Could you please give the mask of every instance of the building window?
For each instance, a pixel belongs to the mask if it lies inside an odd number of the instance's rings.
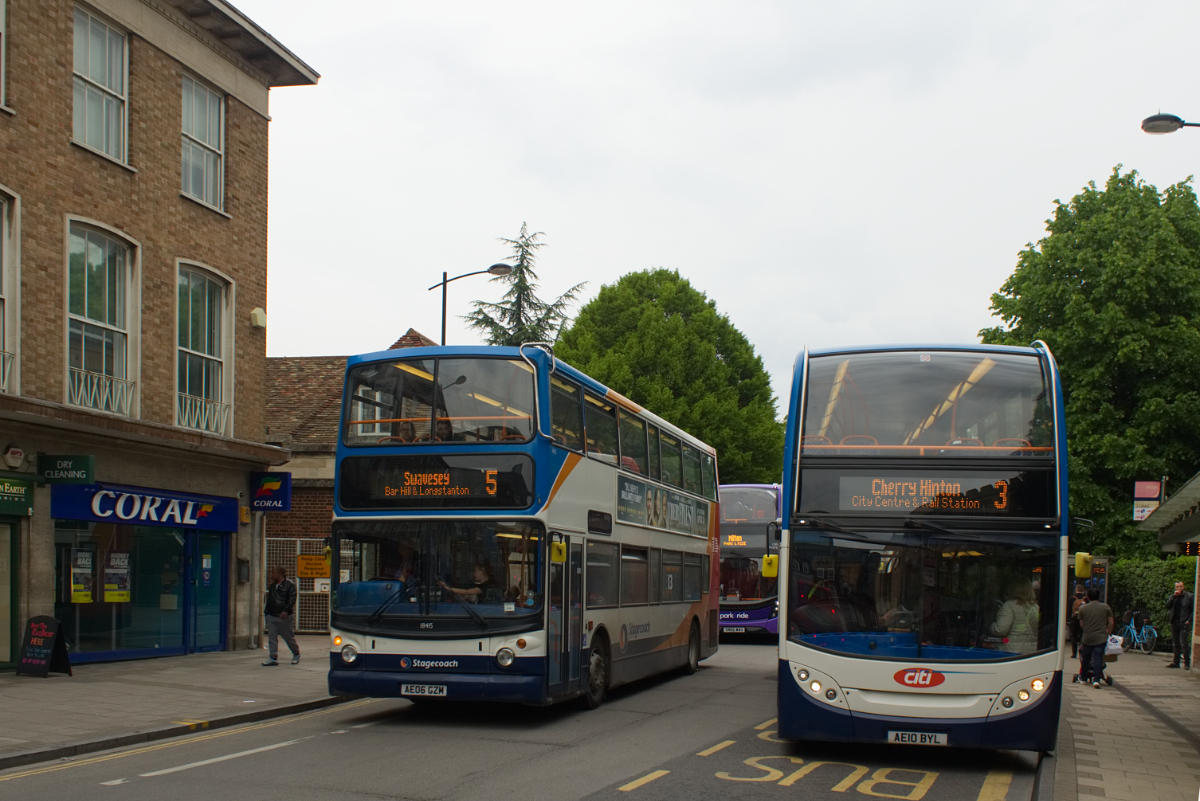
[[[74,97],[73,138],[120,161],[125,162],[126,47],[124,35],[81,9],[74,10],[74,66],[73,89]]]
[[[226,284],[198,270],[183,266],[179,269],[178,290],[178,390],[177,419],[179,425],[222,435],[228,435],[230,406],[225,402],[225,371],[223,326],[225,318]]]
[[[69,402],[74,405],[128,416],[132,412],[135,384],[127,380],[127,302],[130,273],[130,248],[121,242],[97,231],[77,224],[70,225],[69,280]]]
[[[356,399],[351,405],[351,420],[358,421],[383,420],[389,418],[389,414],[385,410],[389,409],[388,398],[384,392],[367,389],[361,389],[353,394]],[[356,427],[360,435],[381,437],[390,433],[390,424],[368,422]],[[397,437],[397,441],[412,441],[407,438]]]
[[[182,84],[182,192],[218,208],[222,206],[223,101],[221,95],[185,75]]]

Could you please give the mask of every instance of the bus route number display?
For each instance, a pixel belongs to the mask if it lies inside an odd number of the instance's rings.
[[[339,501],[342,508],[356,510],[435,508],[525,508],[531,505],[534,469],[532,459],[522,454],[457,454],[453,455],[376,456],[350,457],[342,460],[339,479]]]
[[[1003,515],[1012,514],[1009,476],[975,476],[857,476],[840,478],[839,506],[842,511],[885,513],[891,511],[906,513],[934,512],[946,514],[977,515]]]

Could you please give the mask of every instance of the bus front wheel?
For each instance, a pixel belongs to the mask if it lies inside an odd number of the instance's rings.
[[[700,659],[700,654],[701,640],[699,627],[697,623],[693,620],[689,636],[687,655],[687,661],[684,667],[685,674],[691,675],[697,672]]]
[[[609,676],[609,662],[604,639],[598,639],[593,645],[589,653],[588,666],[588,683],[583,699],[586,709],[595,709],[603,702],[606,692]]]

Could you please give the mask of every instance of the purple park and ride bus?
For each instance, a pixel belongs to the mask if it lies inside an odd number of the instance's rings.
[[[721,532],[720,557],[720,626],[723,634],[777,634],[779,609],[777,587],[779,541],[776,535],[779,530],[780,506],[780,486],[773,484],[729,484],[720,486]]]

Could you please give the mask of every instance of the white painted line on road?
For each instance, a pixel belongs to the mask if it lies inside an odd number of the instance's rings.
[[[219,757],[187,764],[144,774],[138,774],[142,778],[156,777],[194,768],[208,765],[289,746],[298,743],[307,738],[302,738],[244,751]]]
[[[777,723],[778,719],[777,718],[773,718],[755,727],[755,730],[758,731],[764,730]]]
[[[1013,776],[1012,771],[991,770],[987,775],[976,801],[1005,801]]]
[[[657,779],[669,774],[671,771],[663,770],[658,770],[640,778],[618,788],[619,791],[628,792],[639,788]]]
[[[378,720],[370,722],[354,725],[349,728],[353,729],[358,729],[370,727],[384,722],[384,720]]]
[[[115,786],[127,783],[128,779],[123,778],[115,780],[99,783],[103,786]]]
[[[731,745],[735,744],[735,741],[731,740],[726,740],[696,754],[697,756],[706,757],[711,755]]]

